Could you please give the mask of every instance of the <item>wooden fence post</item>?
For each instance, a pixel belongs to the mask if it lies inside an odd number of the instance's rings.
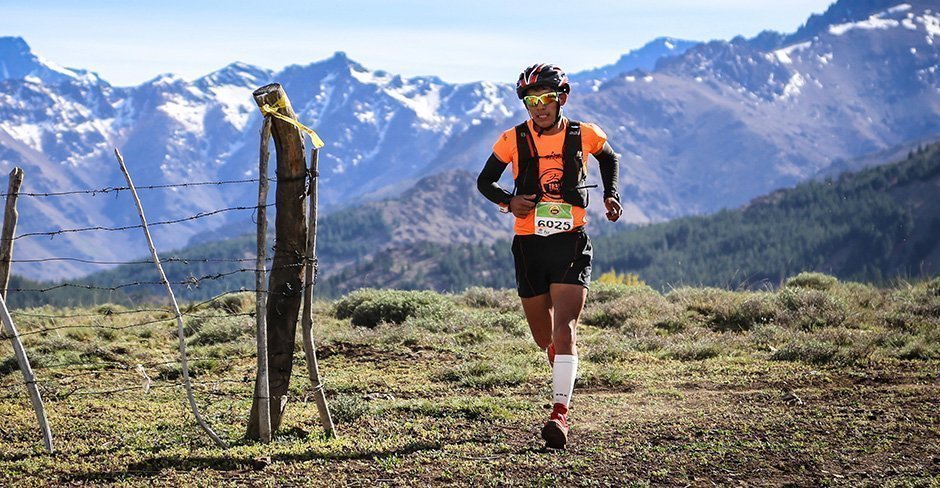
[[[33,407],[36,414],[43,437],[46,450],[50,454],[54,452],[51,433],[45,413],[41,395],[36,386],[33,372],[24,348],[19,338],[17,330],[6,306],[7,289],[10,275],[13,249],[13,240],[18,219],[16,204],[20,187],[24,177],[23,169],[17,167],[11,171],[7,195],[0,247],[0,319],[3,325],[2,332],[10,338]]]
[[[335,437],[334,426],[323,389],[319,371],[312,331],[312,323],[313,319],[312,302],[317,272],[318,262],[316,256],[318,160],[318,150],[315,146],[311,151],[310,174],[310,210],[308,224],[308,236],[306,253],[305,280],[302,321],[303,344],[309,378],[314,389],[314,397],[318,410],[325,437]]]
[[[258,402],[259,427],[259,437],[262,442],[270,442],[272,437],[271,421],[268,352],[267,345],[266,310],[267,288],[265,266],[265,258],[267,227],[267,218],[266,214],[268,189],[268,161],[269,157],[268,144],[271,134],[271,116],[265,116],[262,124],[259,166],[259,188],[257,218],[256,291],[256,330],[257,370],[254,400]]]
[[[279,119],[273,119],[272,132],[276,151],[275,246],[269,281],[266,314],[268,341],[269,380],[271,407],[271,431],[276,431],[280,425],[287,398],[296,334],[297,319],[300,311],[303,287],[303,268],[306,244],[305,193],[306,167],[303,140],[297,127]],[[287,96],[280,84],[274,83],[258,89],[252,94],[258,106],[265,108],[277,107],[278,113],[292,119],[297,119]],[[246,436],[251,439],[260,439],[259,401],[255,399],[252,405]]]
[[[2,232],[2,240],[0,240],[0,294],[5,299],[7,296],[7,290],[11,269],[11,264],[13,249],[13,239],[18,219],[18,213],[16,207],[18,193],[24,177],[24,171],[20,168],[16,167],[10,172]]]
[[[51,433],[45,413],[42,399],[35,382],[35,378],[14,324],[6,306],[6,301],[0,296],[0,320],[2,320],[4,332],[10,337],[30,398],[32,404],[36,413],[41,431],[43,435],[45,448],[49,454],[54,452],[52,441]]]

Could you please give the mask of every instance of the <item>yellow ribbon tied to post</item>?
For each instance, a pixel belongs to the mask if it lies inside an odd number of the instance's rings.
[[[314,146],[317,149],[322,148],[325,144],[316,133],[316,132],[294,119],[279,113],[279,109],[287,108],[287,98],[281,98],[272,105],[268,104],[265,104],[260,107],[261,112],[266,116],[269,115],[273,116],[290,124],[293,125],[310,136]]]

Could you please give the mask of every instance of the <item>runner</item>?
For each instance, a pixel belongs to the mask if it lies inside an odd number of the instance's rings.
[[[547,447],[559,449],[566,447],[568,436],[568,410],[577,370],[576,325],[585,303],[591,274],[592,246],[584,229],[588,202],[586,154],[592,154],[598,160],[604,192],[607,219],[614,223],[623,214],[617,187],[619,157],[606,141],[606,135],[597,125],[569,120],[561,114],[571,88],[562,69],[550,64],[536,64],[524,70],[519,77],[515,91],[526,107],[530,119],[501,135],[478,178],[478,189],[488,199],[515,216],[513,251],[517,287],[527,321],[536,344],[546,352],[552,371],[554,395],[552,412],[541,433]],[[497,182],[510,163],[515,187],[512,194],[501,188]]]

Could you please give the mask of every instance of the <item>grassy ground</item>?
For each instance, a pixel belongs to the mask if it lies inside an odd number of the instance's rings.
[[[804,273],[776,292],[735,292],[684,287],[663,295],[643,286],[595,285],[579,331],[581,370],[572,405],[570,449],[546,452],[538,433],[549,412],[550,376],[545,359],[532,343],[513,292],[482,289],[447,296],[427,292],[363,291],[316,307],[318,353],[339,437],[324,439],[299,351],[283,426],[269,446],[243,440],[254,375],[252,296],[233,296],[188,312],[187,325],[198,403],[209,424],[233,446],[217,449],[195,424],[180,383],[173,319],[166,312],[130,312],[111,306],[77,310],[27,309],[14,316],[36,370],[58,453],[44,455],[36,421],[7,340],[0,347],[0,485],[245,486],[694,486],[731,485],[940,486],[940,280],[883,290]]]

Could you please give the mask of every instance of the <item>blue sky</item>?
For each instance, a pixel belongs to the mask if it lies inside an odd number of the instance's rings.
[[[752,36],[765,29],[793,32],[813,13],[823,13],[830,0],[788,0],[784,3],[749,0],[618,0],[517,2],[488,0],[450,2],[446,0],[377,0],[252,2],[236,0],[168,0],[148,2],[129,0],[38,0],[22,1],[0,0],[0,36],[22,36],[38,54],[58,64],[95,71],[114,85],[134,85],[168,71],[192,80],[237,60],[275,70],[290,64],[308,64],[342,51],[368,68],[406,75],[436,75],[450,82],[513,81],[522,67],[537,62],[553,62],[573,72],[615,62],[619,56],[659,36],[698,40],[729,39],[737,35]]]

